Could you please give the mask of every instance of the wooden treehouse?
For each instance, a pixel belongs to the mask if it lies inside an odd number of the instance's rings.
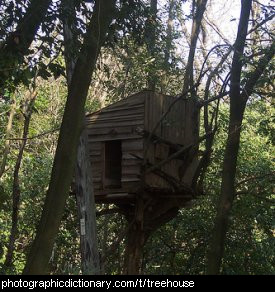
[[[125,256],[125,274],[137,274],[140,268],[142,249],[147,239],[153,231],[176,216],[179,208],[187,206],[191,202],[195,195],[192,187],[198,164],[199,120],[199,108],[197,102],[191,99],[167,96],[149,91],[143,91],[86,116],[85,130],[81,136],[77,154],[76,189],[80,219],[82,250],[83,257],[91,260],[96,253],[95,218],[92,212],[93,196],[88,195],[94,190],[96,204],[115,204],[115,210],[125,215],[128,222]],[[89,232],[90,236],[84,236]]]
[[[196,147],[188,147],[194,145],[198,139],[198,125],[199,117],[197,108],[194,101],[159,94],[149,91],[143,91],[86,116],[86,125],[88,137],[88,145],[92,168],[92,177],[96,203],[114,203],[130,222],[137,217],[142,217],[142,224],[148,233],[163,223],[174,217],[180,207],[185,206],[193,197],[191,185],[193,176],[198,160]],[[142,212],[141,216],[136,214]]]

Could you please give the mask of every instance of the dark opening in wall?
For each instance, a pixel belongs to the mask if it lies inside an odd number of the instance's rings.
[[[121,141],[119,140],[115,140],[113,141],[106,141],[105,144],[105,160],[104,171],[105,175],[104,180],[104,184],[105,188],[120,188],[121,186],[121,166],[122,158]]]

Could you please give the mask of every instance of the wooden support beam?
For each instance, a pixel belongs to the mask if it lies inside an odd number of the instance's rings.
[[[188,151],[196,145],[197,145],[207,138],[208,136],[212,134],[212,132],[210,132],[201,137],[194,143],[193,143],[181,148],[181,149],[176,152],[168,157],[168,158],[163,160],[149,168],[145,171],[145,174],[147,174],[154,171],[158,169],[172,160],[177,158],[184,153],[188,152]]]
[[[106,194],[96,195],[95,197],[96,203],[112,204],[115,203],[127,203],[134,202],[136,199],[136,194],[122,193],[117,193],[113,194]]]

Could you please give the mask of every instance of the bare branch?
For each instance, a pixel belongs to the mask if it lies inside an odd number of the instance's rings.
[[[30,140],[42,137],[43,136],[53,133],[60,130],[60,127],[56,128],[55,128],[51,130],[44,132],[34,136],[22,138],[9,138],[5,140],[15,141],[26,140]]]
[[[252,73],[250,75],[241,94],[241,97],[246,101],[250,95],[251,95],[256,84],[264,71],[269,63],[272,59],[274,55],[275,51],[275,42],[273,42],[270,47],[266,50],[266,54],[259,60],[256,70]]]
[[[269,173],[256,176],[258,175],[256,175],[246,178],[237,183],[236,186],[237,187],[243,184],[252,180],[256,180],[263,179],[267,177],[268,177],[272,176],[271,177],[275,176],[275,172],[273,172]],[[275,177],[274,178],[275,180]]]
[[[199,101],[199,107],[203,107],[203,106],[207,105],[212,102],[222,98],[223,97],[229,94],[229,92],[227,91],[225,92],[223,92],[212,98],[204,101]]]
[[[157,164],[149,168],[145,171],[145,174],[147,174],[154,171],[154,170],[158,169],[162,166],[166,164],[173,159],[175,159],[184,153],[188,151],[193,147],[196,145],[197,145],[204,140],[210,135],[212,134],[212,132],[208,132],[210,133],[207,133],[203,136],[199,138],[196,142],[188,145],[184,147],[175,153],[169,156],[167,159],[163,160]]]

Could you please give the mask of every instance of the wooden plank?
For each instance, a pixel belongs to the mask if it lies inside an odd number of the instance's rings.
[[[118,135],[114,137],[107,135],[103,135],[101,136],[99,135],[96,137],[92,139],[96,142],[97,141],[105,142],[104,141],[124,140],[133,140],[141,137],[137,135],[131,135],[133,136],[128,135],[124,135],[120,134],[122,135]]]
[[[92,161],[92,166],[93,168],[97,168],[101,169],[102,167],[102,159],[99,161]]]
[[[132,159],[136,157],[140,157],[142,160],[143,156],[143,151],[139,150],[135,151],[133,150],[129,151],[131,150],[127,151],[128,152],[124,151],[122,154],[122,158],[123,160]]]
[[[155,110],[158,110],[154,108],[154,97],[153,93],[150,93],[150,101],[149,108],[150,106],[149,113],[149,123],[150,131],[151,133],[155,124]]]
[[[93,179],[95,178],[96,180],[100,179],[98,180],[102,180],[102,173],[100,169],[96,169],[92,168],[92,175]]]
[[[98,183],[101,182],[102,178],[101,180],[101,177],[92,176],[92,179],[94,183]]]
[[[136,177],[124,177],[126,178],[122,178],[121,182],[123,183],[128,182],[135,182],[140,181],[140,178]]]
[[[149,113],[150,105],[149,107],[150,103],[150,95],[147,94],[146,99],[145,97],[144,108],[144,129],[148,131],[149,131]]]
[[[143,126],[134,126],[136,125],[128,127],[129,126],[118,127],[114,130],[113,128],[106,128],[96,129],[90,128],[92,129],[87,130],[89,137],[89,142],[92,143],[94,136],[99,135],[112,135],[114,136],[120,134],[130,134],[137,135],[138,130],[139,131],[141,131],[143,130]],[[142,137],[139,133],[138,135],[140,138]]]
[[[112,109],[119,108],[124,108],[132,106],[131,107],[138,105],[142,103],[142,99],[136,98],[132,98],[134,99],[127,98],[129,99],[126,99],[122,101],[115,103],[107,107],[109,108],[107,109],[112,108]]]
[[[88,152],[90,156],[101,156],[101,151],[97,150],[92,150],[90,148]]]
[[[92,173],[94,177],[99,176],[97,177],[101,177],[102,171],[101,167],[100,166],[99,168],[99,163],[97,163],[98,165],[94,165],[96,164],[92,162],[94,161],[91,161],[92,169]],[[97,174],[99,175],[96,175]]]
[[[101,142],[97,142],[89,141],[89,138],[88,141],[88,149],[92,151],[95,150],[101,150]]]
[[[185,100],[178,100],[173,106],[165,119],[163,123],[163,127],[162,136],[163,138],[172,142],[173,143],[183,144],[184,142],[184,126],[186,117],[185,114],[184,110],[184,106],[186,102]],[[166,97],[165,99],[163,111],[165,113],[171,104],[175,99],[176,98]]]
[[[155,151],[154,153],[155,148],[153,143],[149,143],[148,146],[146,161],[147,159],[149,163],[154,164],[155,164]]]
[[[122,141],[122,151],[125,152],[130,151],[143,150],[143,139],[139,139],[141,138],[134,140],[128,140]]]
[[[142,163],[142,161],[138,159],[132,158],[134,159],[130,158],[128,159],[122,159],[122,167],[136,165],[140,166]]]
[[[129,190],[129,192],[137,192],[140,187],[140,182],[141,184],[140,180],[136,180],[134,181],[126,181],[122,182],[122,186],[124,190],[125,189]]]
[[[132,120],[138,120],[143,119],[144,116],[142,112],[142,114],[128,115],[130,114],[124,115],[122,112],[120,115],[116,117],[112,116],[108,117],[99,117],[99,118],[89,122],[89,123],[86,124],[90,126],[93,124],[101,123],[114,122],[120,122]]]
[[[98,111],[94,113],[87,114],[86,117],[88,118],[92,116],[97,113],[99,113],[103,111],[108,111],[118,107],[123,107],[128,105],[132,105],[131,106],[132,109],[136,104],[143,104],[144,102],[145,97],[147,93],[147,91],[143,91],[128,97],[124,99],[110,105],[101,110]]]
[[[93,163],[102,161],[102,159],[101,155],[97,155],[95,156],[89,155],[89,157],[92,162]]]
[[[185,122],[186,126],[185,139],[186,144],[194,143],[198,138],[199,133],[198,132],[199,120],[198,109],[194,101],[190,100],[186,105],[186,118]]]
[[[144,124],[143,118],[139,120],[129,121],[116,122],[114,125],[114,123],[110,123],[106,122],[107,123],[92,124],[88,124],[87,126],[88,132],[90,128],[91,129],[108,128],[114,129],[125,126],[132,126],[137,125],[139,126]]]
[[[162,166],[161,169],[163,171],[172,177],[176,178],[174,179],[179,179],[179,173],[180,173],[179,169],[182,165],[182,161],[175,160],[171,160],[170,162],[165,165]]]
[[[146,175],[145,180],[146,184],[152,187],[161,188],[170,188],[171,186],[162,178],[152,173]]]
[[[122,119],[122,117],[126,119],[132,117],[135,119],[136,119],[143,116],[144,114],[143,109],[142,107],[137,110],[134,110],[126,109],[120,112],[115,113],[117,114],[109,113],[108,114],[103,112],[103,113],[96,115],[86,120],[88,125],[88,123],[92,123],[104,120],[113,119],[117,119],[121,117]]]
[[[169,151],[170,147],[167,145],[163,143],[157,143],[155,146],[155,157],[159,159],[166,159],[168,157],[169,153]]]
[[[135,202],[136,198],[136,195],[134,194],[123,193],[126,195],[122,196],[115,196],[113,197],[112,195],[105,191],[103,191],[103,195],[101,191],[101,193],[95,196],[96,203],[109,204],[119,203],[122,204],[129,204]],[[123,189],[122,191],[124,191]]]
[[[137,111],[143,108],[143,103],[140,103],[140,104],[128,106],[121,107],[117,107],[113,106],[109,108],[108,107],[101,110],[93,113],[89,115],[86,116],[86,121],[88,121],[94,117],[105,114],[111,114],[115,115],[118,112],[125,110],[134,111],[132,112]]]
[[[152,101],[151,105],[152,109],[151,110],[153,111],[150,123],[151,125],[151,132],[155,126],[159,121],[162,115],[163,96],[164,95],[153,93],[152,94]],[[161,124],[156,130],[154,134],[161,136]]]
[[[136,165],[132,165],[130,166],[123,166],[122,169],[122,177],[124,177],[128,175],[128,174],[133,175],[140,175],[140,166]]]
[[[134,194],[130,194],[126,192],[113,193],[109,193],[109,191],[102,191],[99,196],[102,196],[102,199],[111,199],[115,201],[119,199],[128,198],[134,199],[135,197],[135,195]]]
[[[110,135],[111,133],[111,129],[109,128],[97,129],[89,128],[91,129],[87,130],[89,139],[92,140],[93,136],[96,135]],[[126,126],[124,127],[118,127],[116,131],[119,134],[128,134],[134,132],[135,128],[136,127],[132,127]]]

